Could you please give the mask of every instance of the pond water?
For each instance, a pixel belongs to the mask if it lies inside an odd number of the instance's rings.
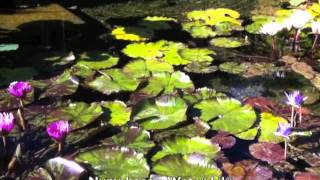
[[[0,117],[0,134],[4,141],[0,145],[0,179],[78,179],[99,178],[164,179],[171,177],[194,178],[213,178],[228,177],[234,179],[297,179],[301,178],[320,179],[320,120],[319,91],[320,87],[319,58],[317,35],[311,27],[311,23],[320,19],[320,5],[311,1],[301,1],[295,6],[288,1],[246,0],[105,0],[60,2],[56,1],[15,1],[7,0],[0,3],[0,112],[13,113],[15,128],[6,134],[1,126],[4,117]],[[287,29],[282,25],[282,29],[271,35],[271,31],[263,34],[261,29],[268,23],[283,23],[297,11],[310,12],[312,17],[304,27]],[[20,98],[7,91],[9,84],[16,81],[28,82],[33,88]],[[70,123],[69,127],[59,140],[53,137],[48,128],[59,120]],[[301,102],[296,105],[289,102],[286,94],[297,90],[301,92]],[[290,135],[276,135],[282,124],[288,125],[295,120],[297,125],[288,129]],[[57,125],[57,132],[62,128]]]

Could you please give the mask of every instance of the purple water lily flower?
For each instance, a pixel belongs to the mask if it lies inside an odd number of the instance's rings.
[[[47,132],[50,137],[56,141],[60,142],[64,140],[67,135],[70,132],[71,128],[71,124],[67,121],[62,120],[54,122],[53,122],[48,125],[47,128]]]
[[[275,131],[275,135],[283,137],[287,139],[289,139],[290,134],[291,136],[292,129],[290,124],[288,123],[279,123],[278,126],[278,128],[276,132]]]
[[[20,81],[16,81],[11,83],[10,84],[7,90],[8,90],[8,91],[11,95],[16,97],[18,98],[22,98],[28,93],[32,91],[32,89],[31,85],[27,82]]]
[[[0,135],[4,135],[3,136],[8,134],[13,130],[14,126],[14,117],[12,113],[8,113],[2,112],[4,113],[0,113]]]
[[[299,91],[294,91],[293,93],[289,93],[289,94],[285,92],[285,94],[287,98],[286,104],[287,104],[296,108],[302,107],[301,106],[307,98],[308,97],[304,97],[302,93]]]

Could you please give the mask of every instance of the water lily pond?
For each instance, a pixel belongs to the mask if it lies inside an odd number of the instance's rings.
[[[320,179],[320,3],[314,0],[286,0],[278,1],[256,0],[232,0],[228,1],[190,0],[74,1],[67,2],[53,1],[16,1],[6,0],[0,4],[0,179],[52,180],[91,179],[150,179],[159,180],[176,178],[185,179],[210,179],[259,180],[278,179],[315,180]]]

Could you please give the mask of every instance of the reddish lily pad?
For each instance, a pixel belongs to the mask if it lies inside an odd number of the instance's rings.
[[[234,137],[227,133],[223,132],[219,132],[218,134],[211,138],[211,142],[213,143],[220,144],[218,145],[222,148],[220,149],[227,149],[231,148],[235,145],[236,141],[236,139]]]
[[[263,142],[265,143],[257,143],[250,145],[249,150],[251,154],[251,155],[260,160],[265,161],[272,165],[283,160],[284,160],[284,149],[278,144]]]
[[[320,177],[312,173],[308,172],[299,172],[301,173],[297,173],[294,177],[295,180],[319,180],[320,178]]]

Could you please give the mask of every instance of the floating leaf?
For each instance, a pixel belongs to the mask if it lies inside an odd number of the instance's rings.
[[[261,113],[261,121],[259,127],[260,125],[260,135],[258,141],[261,142],[269,142],[278,143],[284,141],[283,137],[276,136],[275,133],[277,131],[279,122],[280,123],[288,123],[288,121],[282,117],[274,116],[270,113]]]
[[[212,59],[211,55],[215,55],[215,52],[211,50],[203,48],[195,48],[193,49],[187,48],[179,51],[179,53],[183,59],[185,59],[189,61],[206,62],[211,62],[213,61],[213,57]]]
[[[252,34],[260,34],[260,31],[261,29],[264,24],[272,22],[273,18],[272,16],[260,15],[256,16],[253,16],[252,19],[254,21],[253,23],[246,26],[245,29],[248,32]]]
[[[158,161],[154,164],[153,171],[160,175],[172,177],[188,178],[199,179],[205,178],[220,177],[222,173],[216,166],[213,162],[211,162],[205,157],[204,157],[197,155],[193,155],[193,154],[188,156],[182,157],[181,155],[169,156],[166,157]],[[193,157],[196,156],[196,158]]]
[[[91,150],[88,150],[84,152],[79,153],[76,157],[76,161],[88,164],[95,175],[102,179],[109,178],[124,178],[128,177],[136,179],[146,179],[149,175],[149,167],[143,154],[134,151],[127,148],[115,148],[102,147]]]
[[[88,67],[91,69],[97,70],[102,69],[109,68],[116,65],[118,63],[119,59],[118,57],[114,57],[107,53],[102,51],[92,51],[90,52],[86,52],[80,55],[80,59],[76,65],[79,66],[83,65]]]
[[[272,165],[283,160],[284,158],[284,150],[279,144],[269,143],[263,142],[265,143],[257,143],[250,145],[249,150],[251,155],[260,160],[265,161]]]
[[[227,133],[221,132],[219,132],[219,133],[215,135],[215,136],[211,138],[211,142],[217,144],[222,148],[220,149],[226,149],[231,148],[235,145],[236,141],[236,139],[234,137]]]
[[[239,139],[250,140],[254,140],[258,132],[258,128],[254,128],[250,129],[246,131],[240,133],[235,136],[239,138],[241,138]]]
[[[44,80],[39,80],[31,81],[32,86],[41,90],[41,95],[40,93],[39,99],[49,97],[58,97],[70,95],[74,93],[75,93],[78,88],[79,84],[79,81],[77,77],[71,75],[70,71],[65,71],[64,73],[56,77],[50,79]]]
[[[138,22],[139,25],[148,29],[153,30],[167,30],[171,28],[170,24],[167,22],[176,22],[177,20],[173,18],[164,17],[154,16],[149,16],[145,18]]]
[[[188,72],[195,73],[205,74],[212,73],[218,70],[218,67],[214,65],[212,65],[212,67],[210,62],[193,62],[189,63],[186,67],[185,65],[184,70]]]
[[[123,129],[122,132],[104,141],[103,144],[107,145],[111,145],[124,146],[144,153],[148,152],[151,148],[155,146],[154,142],[150,140],[150,133],[147,131],[142,129],[142,128],[135,126],[131,126]]]
[[[140,123],[146,130],[155,129],[165,129],[185,120],[186,120],[186,114],[187,106],[184,101],[180,98],[176,97],[163,96],[159,98],[154,102],[152,101],[146,101],[142,103],[141,107],[138,108],[136,113],[133,118],[136,121],[141,121]]]
[[[184,73],[179,71],[176,71],[171,74],[169,73],[154,73],[152,77],[149,80],[149,81],[148,85],[144,88],[140,90],[140,92],[151,95],[155,96],[159,94],[162,90],[164,94],[168,94],[172,93],[177,89],[186,89],[191,90],[195,89],[193,83],[189,77],[189,76]]]
[[[110,109],[109,110],[111,114],[111,120],[110,118],[109,124],[113,125],[114,126],[120,126],[124,125],[129,121],[130,121],[131,112],[131,108],[128,108],[124,102],[120,101],[114,101],[110,102],[105,102],[101,105],[104,107],[108,109]]]
[[[0,52],[9,51],[14,51],[18,49],[19,47],[19,45],[17,44],[0,44]]]
[[[315,174],[316,173],[306,172],[300,172],[296,174],[295,173],[294,179],[297,180],[319,180],[320,176]]]
[[[216,144],[213,143],[208,139],[200,137],[187,138],[185,137],[177,137],[174,139],[167,140],[161,143],[162,149],[162,150],[157,152],[152,158],[153,161],[156,161],[168,155],[172,155],[179,154],[185,155],[195,153],[201,154],[207,156],[211,158],[215,156],[220,151],[220,147]]]
[[[205,121],[209,121],[214,118],[219,118],[211,122],[210,123],[214,130],[220,130],[234,134],[240,133],[250,128],[254,123],[256,119],[255,113],[251,106],[246,105],[242,107],[240,102],[234,99],[222,99],[218,98],[217,100],[204,100],[194,106],[196,108],[200,110],[201,114],[200,119]]]
[[[244,73],[247,69],[248,68],[246,64],[242,63],[232,62],[226,62],[221,64],[220,63],[219,68],[220,70],[226,72],[233,74],[237,74]]]
[[[183,97],[183,99],[190,104],[193,104],[199,102],[199,101],[209,99],[221,97],[225,97],[227,96],[223,93],[217,92],[216,90],[205,87],[204,87],[196,89],[194,92],[193,92],[186,94]]]
[[[307,1],[305,0],[291,0],[289,1],[290,5],[295,6],[297,6]]]
[[[148,61],[142,60],[136,60],[131,62],[130,62],[124,66],[123,71],[125,73],[131,76],[131,77],[138,78],[145,77],[143,78],[149,77],[151,73],[165,72],[169,72],[170,73],[174,71],[173,68],[173,66],[165,62],[156,60],[146,60]]]
[[[56,121],[61,119],[68,120],[71,122],[72,126],[73,129],[77,129],[85,126],[91,123],[95,120],[102,114],[102,110],[101,106],[97,103],[93,103],[89,104],[82,102],[76,102],[74,103],[69,103],[67,106],[58,108],[57,110],[50,112],[47,118],[48,123],[49,122]]]
[[[88,86],[93,89],[105,94],[110,95],[108,94],[116,93],[122,91],[133,91],[138,87],[139,83],[138,79],[133,78],[126,74],[121,71],[121,69],[111,69],[107,70],[102,70],[99,72],[103,74],[95,79],[95,80],[88,82]]]
[[[236,38],[228,38],[222,37],[220,38],[215,38],[210,41],[210,44],[214,46],[228,48],[236,48],[242,46],[247,45],[250,43],[248,42],[244,39]]]
[[[211,27],[204,25],[199,25],[193,22],[188,22],[190,23],[183,23],[182,25],[184,30],[188,31],[191,35],[192,37],[197,38],[204,38],[213,37],[217,36],[217,33],[213,31],[212,27]]]
[[[121,26],[114,28],[111,33],[114,37],[114,38],[118,40],[133,41],[145,41],[150,39],[153,35],[153,31],[149,29],[140,27],[124,27]]]
[[[16,81],[26,81],[31,80],[34,76],[38,75],[38,72],[32,67],[21,67],[13,69],[7,68],[0,68],[0,85],[9,85],[11,82]]]
[[[125,54],[130,57],[135,58],[140,58],[148,60],[153,59],[159,58],[159,57],[163,56],[163,54],[160,50],[161,48],[165,43],[165,41],[159,41],[155,43],[133,43],[126,46],[122,51]]]

